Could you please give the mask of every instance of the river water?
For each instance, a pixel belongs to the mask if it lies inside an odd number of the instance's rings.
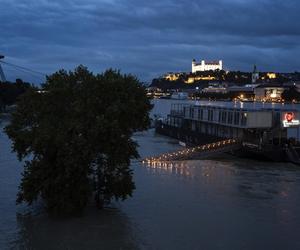
[[[250,249],[283,249],[292,250],[300,249],[300,167],[285,163],[262,162],[223,155],[213,159],[192,161],[174,162],[166,166],[152,166],[144,165],[137,161],[132,162],[136,187],[133,197],[123,202],[115,202],[103,211],[98,211],[92,205],[88,207],[84,216],[79,218],[52,219],[47,216],[39,204],[29,207],[25,205],[15,205],[15,199],[22,169],[22,165],[10,151],[11,144],[6,135],[0,132],[0,249],[202,249],[206,250],[215,249]],[[153,129],[133,136],[140,144],[139,150],[142,157],[179,149],[178,141],[155,134]],[[167,104],[156,103],[155,111],[164,110]]]

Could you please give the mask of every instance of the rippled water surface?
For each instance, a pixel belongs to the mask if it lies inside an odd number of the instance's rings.
[[[84,217],[69,219],[49,219],[40,206],[30,207],[15,205],[15,201],[22,165],[10,151],[10,143],[6,135],[0,132],[0,249],[205,249],[231,249],[300,249],[300,167],[285,163],[260,162],[249,159],[240,159],[225,154],[213,159],[181,162],[172,162],[168,164],[144,165],[138,161],[132,163],[137,188],[132,198],[120,203],[116,202],[103,211],[98,211],[93,206],[89,206]],[[140,145],[140,153],[142,157],[179,149],[177,141],[161,136],[155,135],[153,130],[134,135]]]

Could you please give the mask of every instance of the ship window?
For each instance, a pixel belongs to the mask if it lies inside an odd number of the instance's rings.
[[[213,119],[213,110],[208,110],[208,121],[212,121]]]
[[[226,123],[227,113],[226,111],[222,111],[222,123]]]
[[[235,112],[234,117],[234,125],[239,125],[240,115],[240,113],[239,112]]]
[[[228,112],[228,124],[232,124],[233,118],[233,113],[232,112]]]
[[[193,118],[193,111],[194,109],[193,108],[189,108],[189,118]]]
[[[203,109],[198,109],[198,119],[201,120],[203,119]]]
[[[241,120],[241,124],[242,126],[246,126],[247,122],[247,113],[242,113]]]

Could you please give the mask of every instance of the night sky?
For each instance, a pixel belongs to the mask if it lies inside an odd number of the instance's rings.
[[[253,64],[257,64],[259,71],[269,71],[292,72],[300,69],[300,0],[136,0],[0,0],[0,54],[6,55],[6,61],[48,74],[61,68],[72,69],[79,64],[87,65],[93,72],[101,72],[109,67],[121,69],[122,72],[136,74],[142,81],[148,81],[166,72],[175,71],[191,71],[191,59],[219,60],[223,58],[225,70],[237,70],[252,71]],[[3,66],[9,80],[20,77],[25,80],[38,82],[43,80],[39,75],[35,76],[17,71],[10,67]]]

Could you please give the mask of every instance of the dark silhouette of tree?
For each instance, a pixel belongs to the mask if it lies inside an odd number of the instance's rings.
[[[10,125],[6,126],[6,131],[13,142],[13,150],[17,153],[20,160],[32,155],[32,159],[25,163],[23,176],[18,195],[17,202],[26,202],[30,204],[40,197],[44,200],[47,210],[53,214],[70,214],[82,212],[93,193],[98,206],[102,207],[104,202],[108,202],[113,198],[124,199],[131,195],[135,187],[132,177],[132,172],[129,167],[131,159],[138,157],[137,144],[131,138],[134,132],[146,129],[149,124],[149,112],[152,107],[146,96],[145,89],[133,75],[122,75],[119,71],[109,70],[99,75],[95,75],[81,65],[72,72],[61,70],[48,77],[42,91],[30,91],[23,96],[18,103]]]
[[[283,91],[285,92],[283,92],[281,97],[286,101],[290,101],[290,102],[294,100],[297,101],[299,101],[300,99],[300,94],[295,86],[293,86],[290,88]]]
[[[4,110],[5,106],[11,105],[16,103],[18,97],[24,93],[29,89],[33,87],[28,83],[24,82],[20,79],[17,79],[15,83],[11,82],[0,82],[0,106],[2,110],[3,108]]]

